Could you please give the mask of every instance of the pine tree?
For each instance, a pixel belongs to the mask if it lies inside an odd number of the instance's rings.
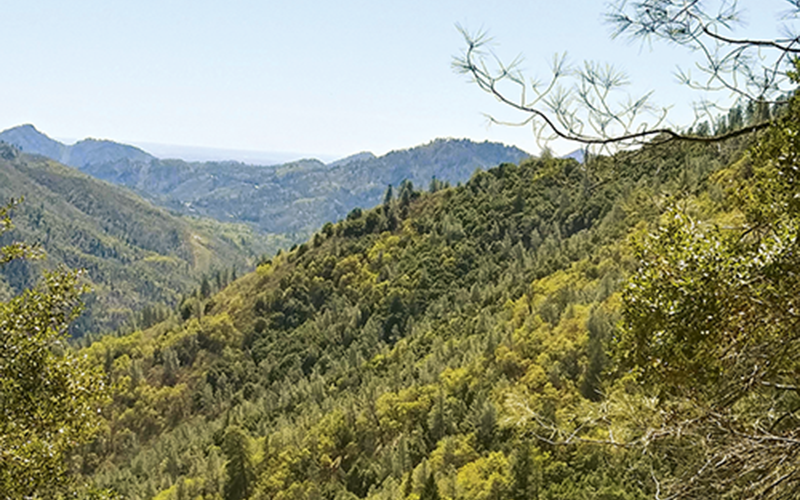
[[[393,189],[391,184],[389,184],[385,193],[383,203],[384,213],[386,213],[390,206],[393,200]]]
[[[229,500],[244,500],[250,495],[255,477],[254,467],[251,459],[249,437],[244,430],[234,425],[228,427],[225,434],[222,447],[227,459],[226,465],[227,479],[224,489],[224,499]]]
[[[420,495],[420,500],[440,500],[440,496],[433,472],[431,472],[428,476],[422,491]]]
[[[531,456],[530,447],[526,441],[512,453],[511,459],[511,482],[509,500],[532,500],[538,497],[538,492],[536,486],[536,478],[534,475],[534,464]]]
[[[210,284],[207,277],[203,275],[202,283],[201,281],[200,293],[203,298],[207,298],[210,294],[211,293],[211,289]]]
[[[438,442],[446,434],[447,426],[445,419],[445,395],[441,388],[440,389],[434,407],[431,412],[429,418],[429,424],[431,440],[434,443]]]
[[[587,323],[589,338],[587,347],[589,360],[580,388],[581,394],[586,398],[595,401],[599,401],[602,396],[600,392],[601,376],[607,360],[604,349],[604,343],[611,328],[611,324],[601,310],[593,310]]]
[[[404,487],[403,498],[408,498],[412,494],[413,490],[413,470],[409,470],[406,481],[405,480]]]

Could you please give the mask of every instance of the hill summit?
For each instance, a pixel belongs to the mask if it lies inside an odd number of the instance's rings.
[[[130,161],[148,162],[157,158],[136,147],[107,140],[88,138],[79,141],[72,145],[67,145],[51,138],[37,129],[31,124],[25,124],[0,132],[0,141],[10,144],[27,153],[41,155],[67,165],[83,170],[93,164],[111,162]]]
[[[238,162],[191,162],[159,159],[138,148],[106,140],[86,139],[69,146],[49,138],[29,124],[0,132],[0,139],[31,153],[47,156],[102,180],[130,188],[151,201],[178,213],[209,217],[225,222],[242,222],[263,233],[286,235],[295,242],[303,241],[325,223],[342,219],[354,208],[368,208],[380,204],[388,185],[398,186],[404,179],[417,186],[425,186],[435,179],[443,183],[465,182],[478,169],[483,170],[506,162],[517,163],[531,156],[518,148],[485,141],[480,143],[465,139],[439,139],[411,148],[392,151],[379,157],[369,152],[358,153],[327,165],[316,159],[305,159],[279,165],[265,166],[249,165]]]

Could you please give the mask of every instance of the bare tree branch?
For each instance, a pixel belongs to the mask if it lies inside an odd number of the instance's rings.
[[[565,56],[557,56],[546,86],[535,80],[529,84],[518,69],[519,58],[507,66],[489,50],[490,39],[483,33],[471,34],[459,26],[467,47],[453,62],[454,70],[470,76],[480,89],[494,96],[500,103],[523,114],[519,121],[499,120],[489,115],[490,123],[517,126],[531,126],[538,143],[544,147],[557,138],[605,150],[678,140],[705,143],[719,142],[765,129],[771,122],[775,109],[785,104],[793,88],[788,73],[790,64],[800,52],[800,37],[794,35],[779,39],[739,38],[725,33],[741,22],[737,4],[721,0],[717,13],[711,14],[700,0],[618,0],[612,4],[605,20],[613,27],[612,37],[626,36],[641,41],[663,41],[681,46],[700,57],[695,66],[702,80],[695,79],[689,71],[679,70],[678,77],[683,84],[704,94],[727,93],[725,106],[702,99],[696,106],[695,122],[685,131],[666,125],[670,108],[654,105],[652,91],[635,98],[623,91],[629,83],[626,75],[611,67],[588,62],[578,69],[567,65]],[[800,11],[796,0],[790,0],[792,18]],[[625,104],[612,104],[620,94],[627,96]],[[737,110],[730,120],[726,116],[735,106]],[[746,119],[740,118],[742,106],[747,113]]]

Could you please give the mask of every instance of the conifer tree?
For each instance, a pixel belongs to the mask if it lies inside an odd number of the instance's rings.
[[[200,293],[202,297],[202,298],[206,298],[210,295],[211,291],[210,283],[209,282],[207,276],[203,276],[202,283],[201,281]]]
[[[408,498],[413,492],[413,470],[409,470],[404,486],[403,498]]]
[[[530,451],[530,447],[526,441],[522,446],[516,449],[511,456],[511,482],[509,496],[509,500],[533,500],[538,497],[538,493],[536,489],[536,478],[534,474],[534,466]]]
[[[384,213],[388,210],[393,200],[393,189],[391,184],[389,184],[387,188],[386,192],[384,196],[383,205],[384,209]]]
[[[421,500],[440,500],[441,496],[440,496],[433,472],[431,472],[428,476],[422,491],[419,498]]]
[[[248,498],[252,490],[255,474],[250,451],[249,437],[242,428],[234,425],[228,427],[225,434],[222,447],[227,459],[226,465],[227,477],[224,489],[224,496],[226,500],[242,500]]]

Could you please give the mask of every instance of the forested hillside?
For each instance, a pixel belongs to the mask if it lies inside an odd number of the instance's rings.
[[[276,158],[257,149],[361,151],[328,164],[310,158],[277,165],[163,159],[135,146],[90,138],[66,145],[25,124],[0,132],[0,500],[800,500],[800,0],[761,1],[613,0],[566,11],[563,3],[428,3],[306,6],[290,2],[104,3],[102,10],[85,2],[3,2],[0,31],[7,45],[4,118],[9,125],[33,117],[68,135],[91,129],[162,141],[253,150],[199,148],[191,158]],[[378,156],[367,150],[454,130],[471,137],[522,138],[506,126],[523,126],[540,151],[538,158],[499,143],[443,138]],[[442,73],[443,24],[481,20],[493,31],[456,23],[463,44],[449,65],[481,99],[456,90]],[[654,52],[618,50],[592,36],[591,18],[601,19],[611,38],[645,44]],[[478,131],[472,122],[479,109],[496,131]],[[503,39],[533,52],[510,59]],[[558,50],[546,69],[536,64],[551,47]],[[688,93],[670,89],[665,74],[676,78]],[[550,148],[581,148],[559,159]]]
[[[533,159],[477,173],[463,186],[417,192],[408,182],[373,210],[354,210],[339,224],[329,224],[293,252],[281,254],[210,298],[196,296],[182,303],[179,314],[150,329],[96,343],[84,352],[103,366],[114,394],[102,436],[83,452],[80,469],[102,485],[133,499],[353,498],[402,499],[653,498],[661,484],[653,477],[680,477],[680,466],[635,447],[596,444],[630,436],[622,429],[617,438],[601,425],[577,425],[601,413],[609,393],[620,390],[637,399],[637,383],[619,367],[612,348],[619,339],[623,286],[640,264],[630,238],[653,229],[666,209],[676,206],[707,221],[731,213],[719,171],[730,181],[750,174],[732,165],[743,156],[744,142],[730,141],[724,145],[676,144],[649,147],[581,164],[573,160]],[[574,433],[563,445],[561,431],[571,426]]]
[[[129,322],[151,323],[175,305],[182,294],[191,292],[200,285],[204,275],[213,283],[218,273],[229,280],[232,273],[252,269],[259,256],[286,244],[285,240],[267,238],[244,226],[172,215],[124,189],[102,182],[43,157],[27,155],[5,144],[0,144],[0,199],[4,205],[11,199],[26,198],[14,212],[15,230],[0,236],[0,246],[16,241],[38,244],[49,255],[46,261],[14,261],[0,269],[0,296],[4,300],[33,285],[39,279],[41,267],[52,268],[61,264],[74,269],[84,269],[93,291],[84,296],[88,311],[71,327],[76,335],[109,331]]]
[[[516,148],[488,142],[478,143],[466,140],[439,139],[418,147],[391,152],[378,158],[370,154],[359,154],[328,165],[314,159],[300,160],[282,165],[256,166],[233,162],[187,162],[179,160],[160,160],[137,148],[105,140],[87,139],[68,146],[53,140],[28,124],[1,132],[0,140],[22,147],[24,151],[41,154],[76,168],[99,179],[130,188],[155,203],[180,213],[208,217],[224,222],[242,222],[263,233],[288,236],[293,242],[300,243],[326,222],[335,222],[357,207],[372,207],[379,203],[388,184],[397,187],[403,179],[426,187],[433,179],[454,184],[467,180],[477,168],[484,169],[505,162],[519,162],[529,155]]]

